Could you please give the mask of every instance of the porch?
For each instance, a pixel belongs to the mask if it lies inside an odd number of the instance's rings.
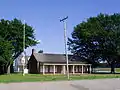
[[[67,65],[65,64],[54,64],[44,63],[42,64],[38,62],[37,67],[38,73],[43,74],[55,74],[53,75],[58,74],[66,74],[67,72],[66,73],[67,69]],[[68,64],[69,69],[69,73],[72,74],[78,74],[91,73],[91,64]]]

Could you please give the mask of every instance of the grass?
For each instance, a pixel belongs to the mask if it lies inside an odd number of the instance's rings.
[[[0,83],[4,83],[17,82],[36,82],[41,81],[39,82],[48,81],[54,81],[67,80],[67,77],[64,75],[47,75],[33,74],[27,74],[24,76],[21,75],[23,74],[11,74],[7,75],[1,75],[0,78]],[[80,75],[70,75],[70,80],[75,80],[90,79],[97,79],[112,78],[120,78],[120,74],[82,74]]]
[[[97,69],[99,71],[111,71],[111,68],[94,68]],[[116,73],[119,73],[120,72],[120,68],[115,68]]]

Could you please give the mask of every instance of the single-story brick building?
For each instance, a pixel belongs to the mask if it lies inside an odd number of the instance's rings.
[[[33,48],[32,53],[28,62],[28,69],[29,73],[34,73],[32,74],[36,73],[45,74],[47,73],[48,74],[52,73],[50,74],[55,74],[57,73],[62,74],[66,74],[66,65],[67,67],[66,63],[65,54],[55,54],[35,53]],[[73,58],[73,55],[68,55],[68,59],[69,73],[75,74],[76,73],[91,73],[91,64],[86,64],[88,63],[82,62],[78,59],[80,58]]]

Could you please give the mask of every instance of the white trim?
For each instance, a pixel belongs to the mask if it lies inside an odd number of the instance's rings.
[[[83,68],[84,68],[82,64],[82,75],[83,73]]]
[[[73,64],[73,74],[75,74],[74,69],[75,69]]]
[[[40,72],[39,63],[40,62],[37,62],[37,66],[38,74]]]
[[[66,70],[65,64],[63,67],[63,74],[65,74]]]
[[[90,75],[91,73],[91,64],[90,66]]]
[[[55,75],[55,64],[53,67],[54,72],[53,72]]]
[[[67,65],[65,64],[45,64],[44,62],[44,65]],[[92,65],[90,64],[67,64],[70,65]]]

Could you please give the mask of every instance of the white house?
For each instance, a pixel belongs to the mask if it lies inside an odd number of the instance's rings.
[[[15,59],[14,64],[14,71],[17,72],[22,72],[23,70],[23,66],[22,62],[26,63],[24,65],[24,66],[26,69],[28,61],[30,57],[29,56],[25,56],[25,60],[24,57],[22,54],[18,56],[19,57]],[[26,61],[23,61],[24,60]]]

